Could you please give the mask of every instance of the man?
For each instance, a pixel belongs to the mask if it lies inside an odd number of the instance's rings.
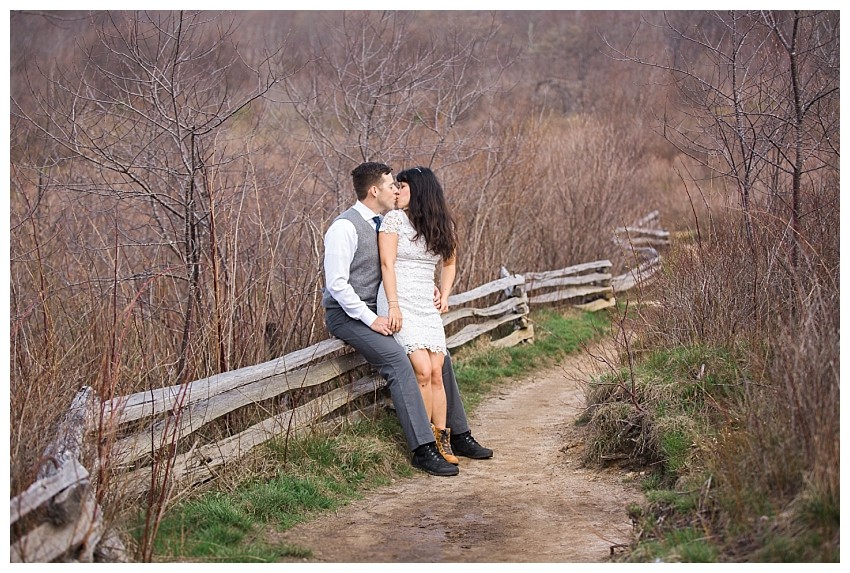
[[[403,349],[394,339],[387,317],[376,315],[378,289],[381,279],[380,260],[377,243],[377,230],[381,215],[394,207],[398,192],[390,167],[382,163],[366,162],[353,169],[351,176],[358,201],[334,220],[325,235],[324,273],[326,283],[322,303],[326,310],[325,323],[330,333],[355,348],[387,381],[398,417],[413,455],[411,462],[413,466],[433,475],[444,476],[456,475],[460,472],[456,466],[447,462],[439,453],[412,366]],[[445,356],[443,378],[447,399],[447,426],[452,428],[451,445],[455,454],[476,459],[492,458],[493,451],[483,447],[472,437],[460,397],[450,358]]]

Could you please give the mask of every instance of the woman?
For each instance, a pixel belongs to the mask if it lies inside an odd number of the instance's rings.
[[[442,378],[443,361],[447,351],[445,334],[440,314],[448,311],[448,298],[454,282],[457,240],[453,220],[448,211],[441,185],[432,171],[424,166],[398,172],[399,194],[395,209],[387,213],[381,222],[378,237],[383,282],[378,293],[378,314],[388,318],[396,340],[405,348],[414,370],[440,453],[448,462],[457,465],[458,459],[453,454],[450,443],[450,428],[446,428],[446,396]],[[434,281],[436,265],[442,260],[440,307],[434,305]]]

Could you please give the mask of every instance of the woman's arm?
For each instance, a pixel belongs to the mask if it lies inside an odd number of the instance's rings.
[[[385,232],[378,233],[378,244],[381,263],[382,279],[385,292],[387,296],[389,309],[388,314],[389,324],[390,328],[393,332],[397,332],[401,329],[403,317],[399,307],[397,292],[397,285],[395,269],[395,264],[397,256],[398,244],[398,234]]]
[[[440,314],[448,312],[449,308],[448,299],[452,289],[456,274],[456,256],[454,253],[451,258],[443,261],[441,273],[440,288],[440,301],[439,310]]]

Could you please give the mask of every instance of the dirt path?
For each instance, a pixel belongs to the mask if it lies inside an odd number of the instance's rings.
[[[422,473],[367,494],[365,498],[309,523],[303,524],[279,535],[280,541],[312,549],[314,562],[603,562],[610,556],[612,546],[628,541],[631,526],[625,510],[628,503],[642,498],[634,484],[626,481],[622,472],[581,468],[583,444],[581,430],[572,424],[584,401],[581,385],[594,370],[594,361],[585,353],[566,359],[562,364],[504,388],[481,404],[470,421],[477,440],[495,451],[493,459],[483,461],[460,458],[460,475],[452,477],[435,477]]]

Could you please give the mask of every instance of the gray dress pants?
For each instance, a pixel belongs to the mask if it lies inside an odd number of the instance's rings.
[[[384,336],[374,331],[362,322],[351,318],[340,308],[326,308],[325,323],[330,334],[350,345],[366,359],[381,375],[387,382],[396,412],[411,451],[423,444],[434,442],[434,437],[412,366],[404,350],[392,336]],[[455,435],[469,431],[467,418],[460,397],[450,357],[448,354],[444,359],[443,379],[447,400],[447,425]]]

